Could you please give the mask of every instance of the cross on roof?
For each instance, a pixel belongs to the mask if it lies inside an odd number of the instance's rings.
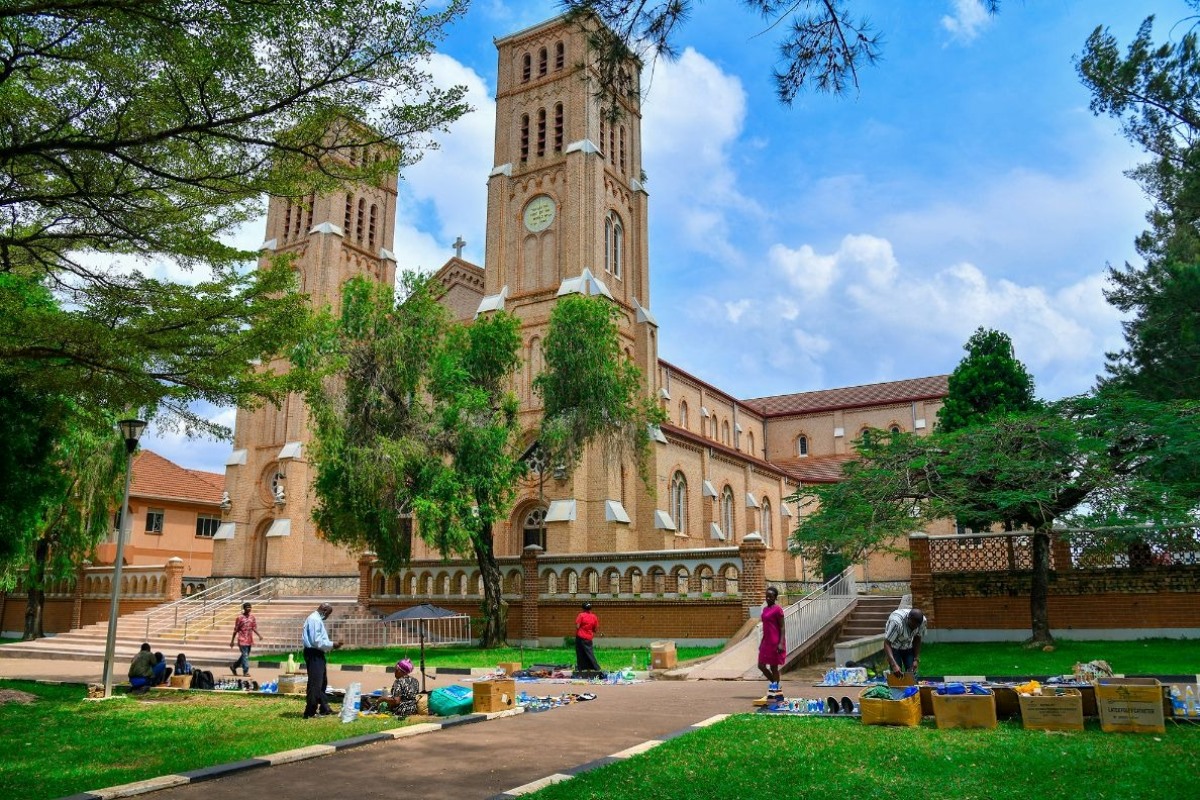
[[[460,235],[452,245],[456,252],[456,258],[461,259],[463,250],[467,244]]]

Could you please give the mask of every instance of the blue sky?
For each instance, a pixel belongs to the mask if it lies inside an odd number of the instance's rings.
[[[1132,240],[1145,226],[1146,199],[1124,172],[1144,158],[1122,138],[1114,120],[1094,117],[1072,62],[1097,24],[1108,27],[1125,46],[1145,16],[1156,15],[1155,39],[1161,41],[1190,10],[1184,3],[1083,0],[1004,1],[999,16],[983,15],[977,0],[849,1],[856,16],[866,16],[883,38],[883,59],[860,74],[861,90],[846,96],[803,95],[789,108],[776,102],[770,73],[777,63],[776,34],[738,3],[707,0],[678,32],[678,59],[648,64],[644,75],[643,142],[650,203],[651,308],[660,325],[660,357],[741,398],[888,381],[950,372],[963,356],[962,345],[979,325],[1007,331],[1045,399],[1086,391],[1102,370],[1103,354],[1121,346],[1120,316],[1102,298],[1107,263],[1137,262]],[[487,173],[492,165],[496,52],[492,40],[557,15],[556,3],[476,0],[429,65],[439,82],[468,85],[473,111],[439,139],[441,147],[403,175],[395,251],[402,268],[437,269],[454,253],[450,245],[460,234],[468,243],[463,257],[483,265]],[[189,468],[222,471],[229,443],[194,441],[153,429],[143,445]],[[263,239],[261,223],[242,232],[238,241],[253,248]],[[213,415],[232,424],[232,409],[214,409]]]

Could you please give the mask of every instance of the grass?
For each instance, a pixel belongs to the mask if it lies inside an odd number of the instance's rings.
[[[733,798],[804,797],[864,798],[881,796],[935,800],[1132,800],[1149,797],[1183,797],[1200,767],[1200,726],[1168,724],[1166,735],[1104,734],[1093,720],[1083,733],[1063,734],[1023,730],[1018,722],[1003,722],[995,730],[937,730],[930,719],[917,728],[866,727],[854,720],[739,714],[709,728],[669,741],[649,751],[528,795],[531,800],[729,800]]]
[[[525,666],[536,664],[571,665],[575,663],[574,647],[548,647],[535,649],[505,648],[482,649],[475,646],[426,647],[425,658],[427,668],[441,667],[454,668],[492,668],[502,662],[518,662]],[[328,662],[334,664],[360,664],[391,665],[401,658],[410,658],[416,665],[420,656],[419,646],[375,649],[336,650],[328,654]],[[627,667],[634,661],[636,669],[647,669],[650,648],[606,648],[596,647],[595,653],[603,670],[612,670]],[[677,657],[680,662],[714,654],[722,649],[715,647],[677,647]],[[295,653],[296,661],[302,661],[302,654]],[[286,661],[287,654],[278,657]]]
[[[0,797],[43,800],[178,772],[201,768],[397,727],[405,723],[393,718],[362,718],[345,725],[336,717],[302,720],[304,697],[282,696],[254,696],[232,693],[165,692],[103,701],[87,701],[84,687],[47,685],[26,681],[0,680],[0,689],[14,689],[38,696],[31,704],[0,703],[0,729],[3,733],[4,757],[0,761]]]
[[[920,672],[931,675],[1042,676],[1071,673],[1075,663],[1101,659],[1107,661],[1117,674],[1194,675],[1200,672],[1200,640],[1147,639],[1134,641],[1057,641],[1052,652],[1024,648],[1020,643],[975,643],[929,644],[922,647]]]

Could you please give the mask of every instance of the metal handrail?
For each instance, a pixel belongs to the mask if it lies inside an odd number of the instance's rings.
[[[839,575],[784,610],[785,633],[789,658],[812,638],[817,635],[840,614],[854,603],[857,596],[857,584],[854,574],[855,566],[849,566]]]
[[[152,632],[156,633],[166,628],[178,625],[180,609],[186,606],[203,605],[221,597],[232,589],[233,579],[226,579],[201,591],[153,609],[146,614],[146,621],[145,640],[149,641]],[[172,619],[171,626],[162,625],[162,620],[168,617]]]
[[[471,631],[471,623],[468,614],[449,617],[421,620],[406,620],[387,622],[377,618],[359,619],[354,618],[325,620],[329,638],[351,648],[415,647],[423,640],[427,646],[452,644],[467,645],[475,641]],[[275,618],[259,621],[259,628],[262,638],[255,646],[257,652],[289,652],[302,650],[302,633],[306,617],[292,618]]]
[[[244,602],[258,602],[269,603],[275,596],[275,578],[267,578],[249,587],[228,594],[213,602],[202,603],[193,608],[186,608],[180,613],[175,613],[174,624],[162,627],[153,632],[160,633],[166,630],[178,629],[182,626],[182,641],[187,641],[190,632],[209,630],[216,627],[223,619],[222,612],[232,607],[237,608]],[[151,632],[148,622],[146,639],[149,640]]]

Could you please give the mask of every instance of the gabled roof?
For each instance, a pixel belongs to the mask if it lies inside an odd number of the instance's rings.
[[[844,464],[857,458],[857,454],[840,454],[836,455],[799,457],[775,460],[771,463],[777,468],[785,472],[802,483],[808,484],[815,483],[835,483],[840,481],[843,476],[842,469]]]
[[[134,458],[130,495],[136,497],[169,500],[207,505],[218,506],[221,500],[225,475],[184,468],[150,450],[140,450]]]
[[[948,375],[935,376],[859,386],[789,394],[743,400],[745,405],[766,417],[782,416],[910,402],[943,399],[948,393]]]

